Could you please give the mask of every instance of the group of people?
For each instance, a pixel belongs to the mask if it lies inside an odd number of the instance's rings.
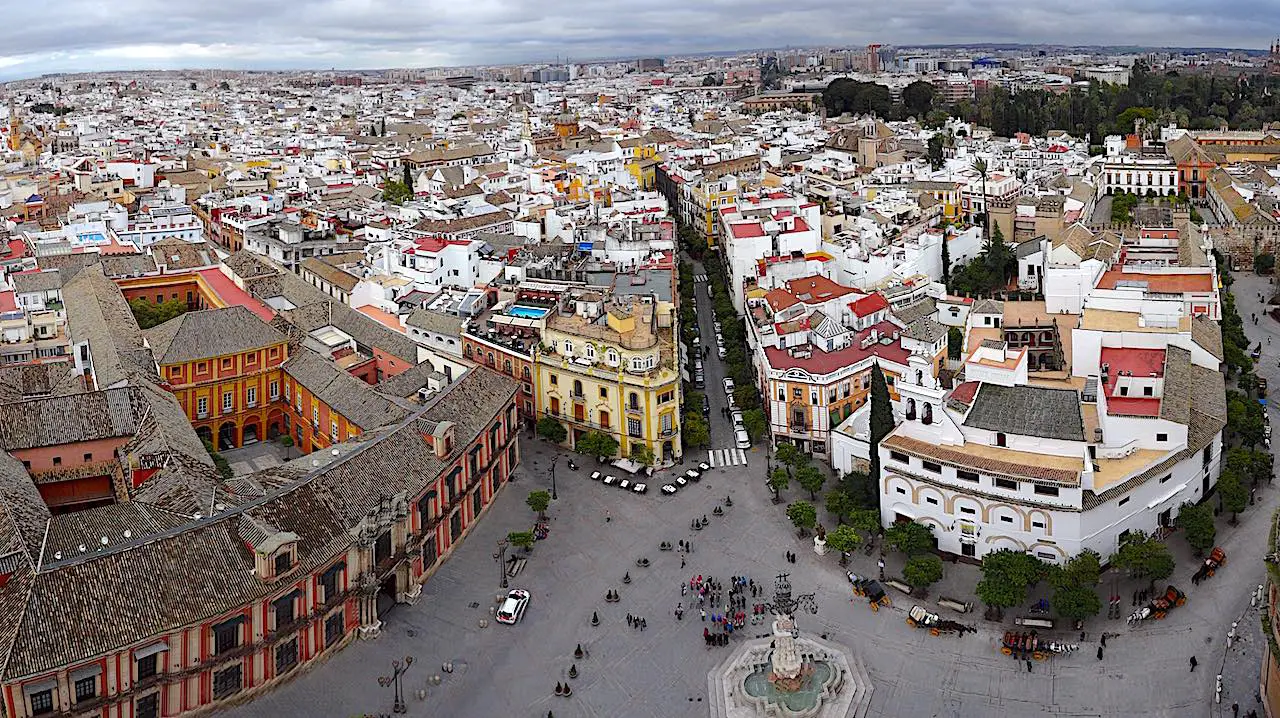
[[[748,614],[748,595],[755,597],[763,594],[763,587],[758,585],[749,576],[730,576],[727,591],[724,583],[709,576],[696,575],[686,584],[682,582],[680,589],[682,597],[692,590],[698,597],[699,613],[702,621],[713,624],[703,629],[704,641],[708,647],[728,645],[729,639],[735,631],[743,629],[747,625],[748,615],[752,624],[758,623],[767,612],[763,603],[752,603]],[[677,620],[682,620],[684,611],[683,602],[676,605],[675,613]]]
[[[643,631],[647,626],[647,621],[643,618],[631,614],[627,614],[627,622],[630,627]]]

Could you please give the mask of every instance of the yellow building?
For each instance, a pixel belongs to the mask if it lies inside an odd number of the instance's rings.
[[[571,447],[588,432],[597,431],[608,434],[618,442],[621,456],[631,456],[636,446],[647,446],[657,464],[674,462],[682,456],[680,428],[681,385],[674,334],[675,308],[671,302],[636,296],[606,298],[603,294],[587,290],[571,299],[577,313],[565,315],[554,311],[548,314],[540,352],[535,357],[535,379],[538,416],[558,419],[568,430],[567,444]]]

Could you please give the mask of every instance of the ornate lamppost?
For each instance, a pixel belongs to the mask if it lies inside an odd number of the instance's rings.
[[[509,544],[508,539],[502,539],[497,542],[498,551],[493,554],[493,559],[499,563],[501,580],[500,584],[503,589],[508,588],[507,572],[505,566],[505,554]]]
[[[558,497],[556,489],[556,475],[555,471],[556,465],[560,457],[556,455],[550,467],[551,487],[552,488],[551,497],[554,500],[558,500]]]
[[[412,656],[406,656],[403,661],[393,659],[393,670],[391,676],[383,676],[378,678],[379,685],[385,688],[394,687],[394,698],[393,713],[407,713],[407,707],[403,695],[401,677],[408,669],[414,660]]]

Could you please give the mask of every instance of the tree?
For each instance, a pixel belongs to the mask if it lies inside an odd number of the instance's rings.
[[[944,288],[949,290],[950,286],[950,278],[951,260],[949,250],[949,240],[945,228],[941,240],[941,247],[942,281]]]
[[[936,133],[928,140],[927,147],[927,159],[932,169],[936,170],[941,168],[945,162],[944,149],[944,141],[942,133]],[[944,263],[944,278],[946,273],[945,261]],[[945,238],[944,240],[944,251],[945,249]]]
[[[825,482],[826,477],[820,469],[811,465],[807,464],[797,469],[795,475],[796,480],[802,488],[809,492],[811,496],[811,500],[816,500],[816,493],[821,490]]]
[[[1218,481],[1217,488],[1223,510],[1232,512],[1231,524],[1236,525],[1239,512],[1244,511],[1248,504],[1249,494],[1242,481],[1240,474],[1229,468],[1222,471]]]
[[[1269,274],[1274,271],[1276,262],[1275,255],[1271,253],[1262,253],[1254,256],[1254,271],[1258,274]]]
[[[214,464],[216,469],[223,480],[230,480],[235,475],[228,460],[219,453],[212,442],[208,440],[202,440],[204,447]]]
[[[761,406],[760,397],[758,392],[754,384],[742,384],[735,387],[734,394],[735,403],[741,410],[756,409]]]
[[[840,562],[842,566],[847,565],[847,554],[855,550],[862,543],[862,538],[858,532],[850,526],[842,524],[826,534],[826,540],[829,547],[841,553]]]
[[[402,176],[401,183],[410,190],[410,195],[413,195],[414,187],[414,182],[409,165],[407,163],[402,165]]]
[[[1096,592],[1096,586],[1101,572],[1099,555],[1094,552],[1086,550],[1071,558],[1065,565],[1052,567],[1048,574],[1049,581],[1054,590],[1052,601],[1054,609],[1061,616],[1075,620],[1083,620],[1100,612],[1101,602]]]
[[[773,471],[768,480],[769,487],[776,493],[780,493],[789,487],[790,477],[786,469],[777,466]]]
[[[797,528],[800,536],[804,536],[807,531],[815,527],[817,522],[817,515],[816,508],[810,503],[806,501],[800,500],[789,504],[786,512],[788,517]]]
[[[943,565],[941,559],[933,554],[921,554],[909,558],[903,568],[903,577],[913,589],[926,589],[941,579],[943,575]]]
[[[860,471],[853,471],[843,477],[840,482],[841,488],[852,496],[860,508],[877,508],[879,499],[878,487],[868,473]]]
[[[388,179],[383,181],[383,198],[387,201],[393,204],[400,205],[412,198],[412,189],[403,183]]]
[[[767,429],[767,420],[761,408],[753,408],[744,412],[743,417],[743,422],[744,428],[747,432],[750,439],[753,443],[762,439]]]
[[[902,92],[902,100],[904,109],[907,115],[922,121],[932,108],[934,97],[936,91],[932,83],[922,80],[917,80],[906,86]]]
[[[701,84],[705,87],[713,86],[717,86],[721,84],[720,79],[713,73],[708,73],[703,79]]]
[[[631,443],[629,459],[644,466],[652,466],[656,460],[652,450],[647,444],[639,443]]]
[[[567,437],[567,431],[561,423],[552,417],[544,417],[539,419],[536,425],[536,431],[538,435],[555,443],[563,443]]]
[[[847,517],[859,508],[855,499],[846,491],[839,489],[834,489],[826,493],[825,500],[825,506],[829,513],[836,517],[839,522],[843,523]]]
[[[684,425],[682,429],[682,439],[686,448],[706,448],[710,443],[709,427],[701,415],[689,410],[684,417]]]
[[[171,299],[155,305],[144,298],[139,297],[128,301],[130,308],[140,328],[147,329],[160,325],[188,311],[188,307],[185,301],[178,299]]]
[[[984,158],[979,157],[971,163],[971,169],[980,176],[982,182],[983,210],[984,240],[989,242],[990,237],[989,208],[986,203],[987,201],[987,188],[988,164]]]
[[[576,441],[575,447],[578,453],[599,458],[612,458],[618,454],[619,446],[618,441],[610,435],[599,431],[589,431]]]
[[[533,531],[513,531],[508,533],[507,540],[509,544],[526,550],[527,551],[532,548],[536,540]]]
[[[885,544],[897,550],[910,557],[929,552],[934,548],[934,538],[930,528],[914,521],[896,523],[885,530],[884,538]]]
[[[998,612],[1004,609],[1024,603],[1026,599],[1027,589],[1043,578],[1045,567],[1041,560],[1022,552],[1002,549],[986,554],[983,558],[981,570],[983,575],[976,587],[976,593],[985,605],[995,608]]]
[[[551,500],[550,493],[544,490],[536,490],[530,492],[527,497],[526,502],[527,506],[532,510],[537,513],[540,520],[546,520],[545,512],[549,505]]]
[[[957,327],[948,327],[948,358],[955,360],[959,360],[963,354],[964,345],[963,332]]]
[[[1216,531],[1212,509],[1206,504],[1197,504],[1185,503],[1179,508],[1179,513],[1175,521],[1176,525],[1184,531],[1188,543],[1198,557],[1214,546]]]
[[[849,525],[870,538],[873,537],[882,530],[882,526],[879,511],[872,509],[858,509],[850,515]]]
[[[780,462],[786,465],[790,470],[808,462],[808,456],[802,453],[794,444],[788,443],[780,443],[775,450],[775,458]]]
[[[1175,561],[1167,545],[1142,531],[1132,531],[1125,541],[1110,558],[1109,564],[1126,569],[1133,578],[1147,579],[1153,588],[1155,582],[1171,576],[1175,567]]]
[[[871,381],[870,399],[871,403],[869,422],[869,436],[871,469],[870,476],[873,485],[878,486],[881,480],[879,449],[880,442],[894,429],[894,424],[891,402],[883,373],[878,364],[873,365]],[[878,502],[879,490],[876,494]]]

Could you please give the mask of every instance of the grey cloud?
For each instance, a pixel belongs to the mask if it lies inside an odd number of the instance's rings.
[[[899,0],[889,3],[860,0],[652,0],[642,3],[533,0],[300,0],[277,2],[238,0],[63,0],[55,3],[29,3],[8,7],[0,38],[0,73],[9,76],[68,70],[201,67],[255,68],[330,67],[366,68],[443,64],[478,64],[674,54],[784,46],[854,46],[872,42],[901,45],[930,43],[1001,42],[1182,46],[1267,47],[1280,9],[1280,0],[1250,0],[1210,3],[1181,0],[1082,0],[1073,4],[1040,0]]]

